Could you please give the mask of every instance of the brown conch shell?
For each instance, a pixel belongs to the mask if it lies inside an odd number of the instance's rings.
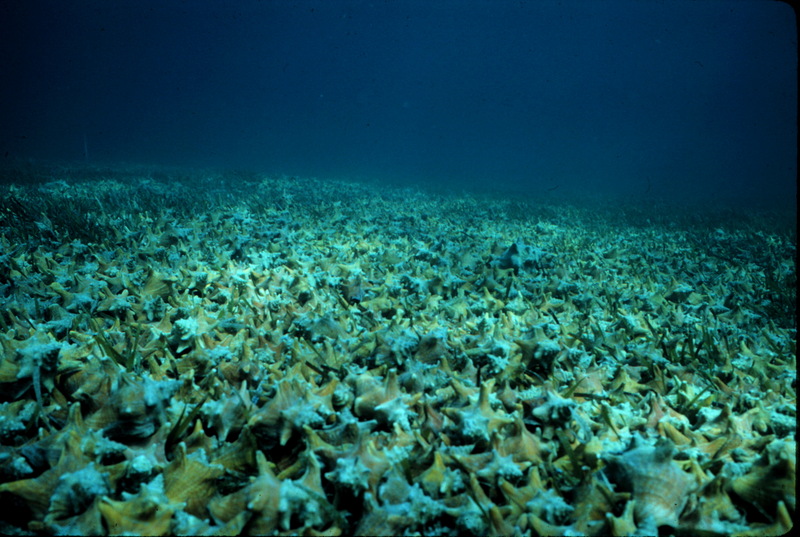
[[[663,441],[655,446],[641,445],[609,459],[606,472],[611,481],[620,487],[619,491],[632,491],[632,498],[635,503],[634,510],[637,526],[657,527],[664,525],[678,528],[678,520],[696,484],[690,475],[682,470],[680,466],[672,460],[673,445]]]
[[[759,459],[747,473],[732,480],[732,490],[741,498],[763,512],[771,516],[776,504],[782,500],[790,510],[794,510],[796,505],[794,492],[796,488],[796,446],[792,443],[777,441],[767,448],[767,453]]]
[[[207,518],[207,502],[216,492],[215,481],[224,474],[225,469],[222,465],[209,463],[206,459],[206,453],[202,448],[188,456],[186,444],[182,442],[177,446],[175,458],[164,470],[164,483],[165,495],[172,503],[185,503],[185,511],[201,518]]]

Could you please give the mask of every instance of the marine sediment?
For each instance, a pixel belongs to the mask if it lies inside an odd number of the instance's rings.
[[[1,186],[0,245],[0,531],[5,534],[496,535],[781,534],[793,525],[796,472],[796,236],[766,215],[607,208],[341,181],[272,177],[249,173],[131,169],[54,170]]]

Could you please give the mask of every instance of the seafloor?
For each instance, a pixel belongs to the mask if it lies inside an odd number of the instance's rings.
[[[791,529],[795,510],[796,426],[796,233],[793,225],[768,212],[584,205],[527,198],[226,172],[85,168],[19,169],[3,174],[0,195],[0,528],[3,534],[552,535],[776,535]]]

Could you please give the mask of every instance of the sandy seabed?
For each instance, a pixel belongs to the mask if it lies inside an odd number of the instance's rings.
[[[59,168],[6,172],[0,192],[0,530],[3,534],[556,535],[777,535],[794,524],[796,462],[796,232],[770,213],[723,209],[702,211],[636,204],[608,207],[508,196],[228,172],[127,168]]]

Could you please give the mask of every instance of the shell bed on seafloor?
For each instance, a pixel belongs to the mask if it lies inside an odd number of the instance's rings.
[[[0,184],[0,525],[2,534],[157,535],[775,535],[790,531],[794,518],[796,466],[796,236],[765,214],[592,206],[341,181],[270,177],[248,172],[193,172],[89,168],[22,173],[17,184]]]

